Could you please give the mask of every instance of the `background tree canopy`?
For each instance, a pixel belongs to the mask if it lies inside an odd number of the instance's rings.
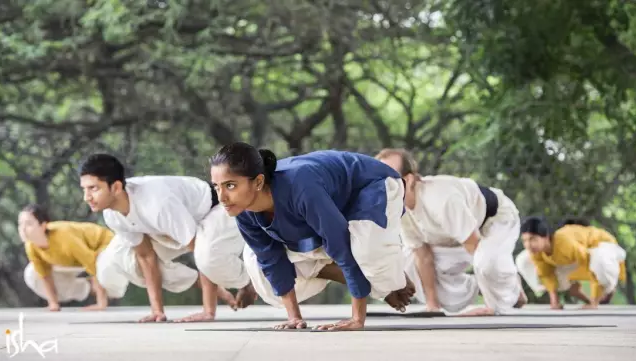
[[[220,145],[239,139],[274,150],[279,157],[325,148],[347,149],[372,154],[384,147],[411,148],[421,161],[421,173],[466,176],[503,189],[516,203],[523,215],[543,213],[556,223],[566,215],[585,216],[616,234],[628,253],[629,281],[615,301],[636,303],[633,276],[636,271],[636,91],[636,4],[632,1],[569,0],[529,2],[520,0],[386,1],[291,1],[238,1],[8,0],[0,2],[0,304],[23,307],[42,303],[24,284],[21,273],[27,262],[15,225],[19,211],[28,201],[48,205],[56,219],[102,221],[83,204],[75,168],[82,157],[94,151],[108,151],[125,161],[130,175],[157,174],[184,174],[208,178],[207,159]],[[167,303],[200,303],[200,296],[194,291],[168,296]],[[341,302],[346,292],[336,285],[314,302]],[[123,304],[146,304],[145,292],[131,288]]]

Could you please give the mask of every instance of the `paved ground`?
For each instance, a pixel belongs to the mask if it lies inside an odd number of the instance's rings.
[[[57,314],[40,309],[0,309],[0,330],[9,329],[19,348],[20,344],[18,319],[21,312],[24,316],[22,345],[35,341],[46,348],[57,344],[57,354],[54,350],[44,354],[46,360],[83,361],[103,360],[116,361],[164,361],[217,360],[221,361],[352,360],[359,357],[366,361],[430,360],[435,361],[452,360],[489,361],[506,360],[551,361],[565,358],[579,361],[592,360],[596,361],[633,360],[636,354],[636,308],[608,306],[596,311],[579,311],[572,308],[558,314],[540,306],[529,307],[514,316],[469,318],[453,317],[421,318],[369,318],[367,326],[391,325],[396,326],[420,325],[443,326],[466,324],[530,324],[612,326],[599,327],[547,329],[418,330],[414,331],[309,333],[303,332],[263,332],[189,331],[216,328],[268,327],[278,323],[270,319],[284,318],[284,311],[263,305],[237,312],[224,308],[219,309],[219,322],[188,324],[135,324],[122,321],[135,321],[146,314],[147,308],[114,307],[104,312],[83,312],[73,309],[65,309]],[[333,320],[346,317],[349,312],[348,306],[302,306],[305,318]],[[0,343],[0,360],[42,360],[41,356],[29,345],[24,352],[15,353],[15,344]],[[175,318],[197,311],[197,307],[169,307],[167,311],[168,317]],[[369,311],[391,311],[387,306],[374,304]],[[416,304],[409,312],[421,310]],[[310,325],[319,323],[311,320]]]

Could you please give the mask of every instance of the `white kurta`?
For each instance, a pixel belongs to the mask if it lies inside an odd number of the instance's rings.
[[[486,202],[476,182],[470,179],[442,175],[423,177],[417,186],[416,205],[412,211],[408,209],[402,220],[404,246],[408,249],[415,249],[426,243],[433,247],[437,274],[444,273],[445,269],[455,269],[466,261],[466,257],[448,252],[435,251],[437,247],[447,248],[465,242],[473,231],[479,230],[481,238],[472,258],[472,264],[478,286],[483,296],[485,304],[497,313],[502,313],[511,309],[517,302],[522,289],[512,254],[519,236],[520,220],[516,206],[500,189],[490,188],[496,195],[499,203],[496,215],[490,218],[481,226],[486,214]],[[454,309],[474,298],[474,288],[466,287],[463,294],[456,283],[461,282],[471,283],[464,277],[438,277],[438,294],[452,295],[452,301],[439,299],[441,306],[446,309]],[[411,275],[413,270],[407,270]]]
[[[211,281],[225,288],[241,288],[251,282],[240,257],[245,243],[239,232],[235,221],[219,206],[212,207],[212,189],[207,182],[193,177],[173,176],[145,176],[127,179],[126,189],[130,202],[130,211],[127,216],[112,210],[104,210],[105,223],[115,232],[114,245],[106,255],[111,261],[119,266],[119,274],[127,277],[129,281],[141,287],[145,284],[135,256],[134,247],[140,244],[145,233],[151,238],[153,247],[160,261],[164,289],[173,292],[182,292],[189,288],[197,281],[198,272],[173,260],[189,251],[187,245],[194,239],[194,255],[197,268]],[[109,284],[107,275],[103,281],[98,272],[98,278],[102,284]]]

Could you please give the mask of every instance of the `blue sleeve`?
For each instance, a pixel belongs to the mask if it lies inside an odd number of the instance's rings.
[[[364,298],[370,294],[371,285],[362,272],[351,251],[350,234],[347,220],[335,204],[324,188],[318,185],[309,186],[305,183],[304,188],[296,199],[299,211],[309,226],[322,238],[325,251],[342,270],[349,290],[353,297],[359,299]]]
[[[277,296],[282,296],[288,293],[294,288],[296,275],[295,267],[290,261],[287,256],[286,250],[283,244],[273,239],[263,230],[248,220],[244,219],[245,216],[237,216],[237,224],[240,232],[246,242],[256,255],[259,265],[272,287]]]

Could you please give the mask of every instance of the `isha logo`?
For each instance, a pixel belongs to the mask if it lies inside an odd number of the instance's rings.
[[[34,340],[24,340],[24,317],[23,313],[19,313],[19,329],[16,331],[12,331],[8,329],[5,331],[6,347],[10,359],[18,354],[26,351],[30,346],[44,359],[46,352],[54,351],[58,354],[58,346],[57,339],[46,341],[38,345]]]

